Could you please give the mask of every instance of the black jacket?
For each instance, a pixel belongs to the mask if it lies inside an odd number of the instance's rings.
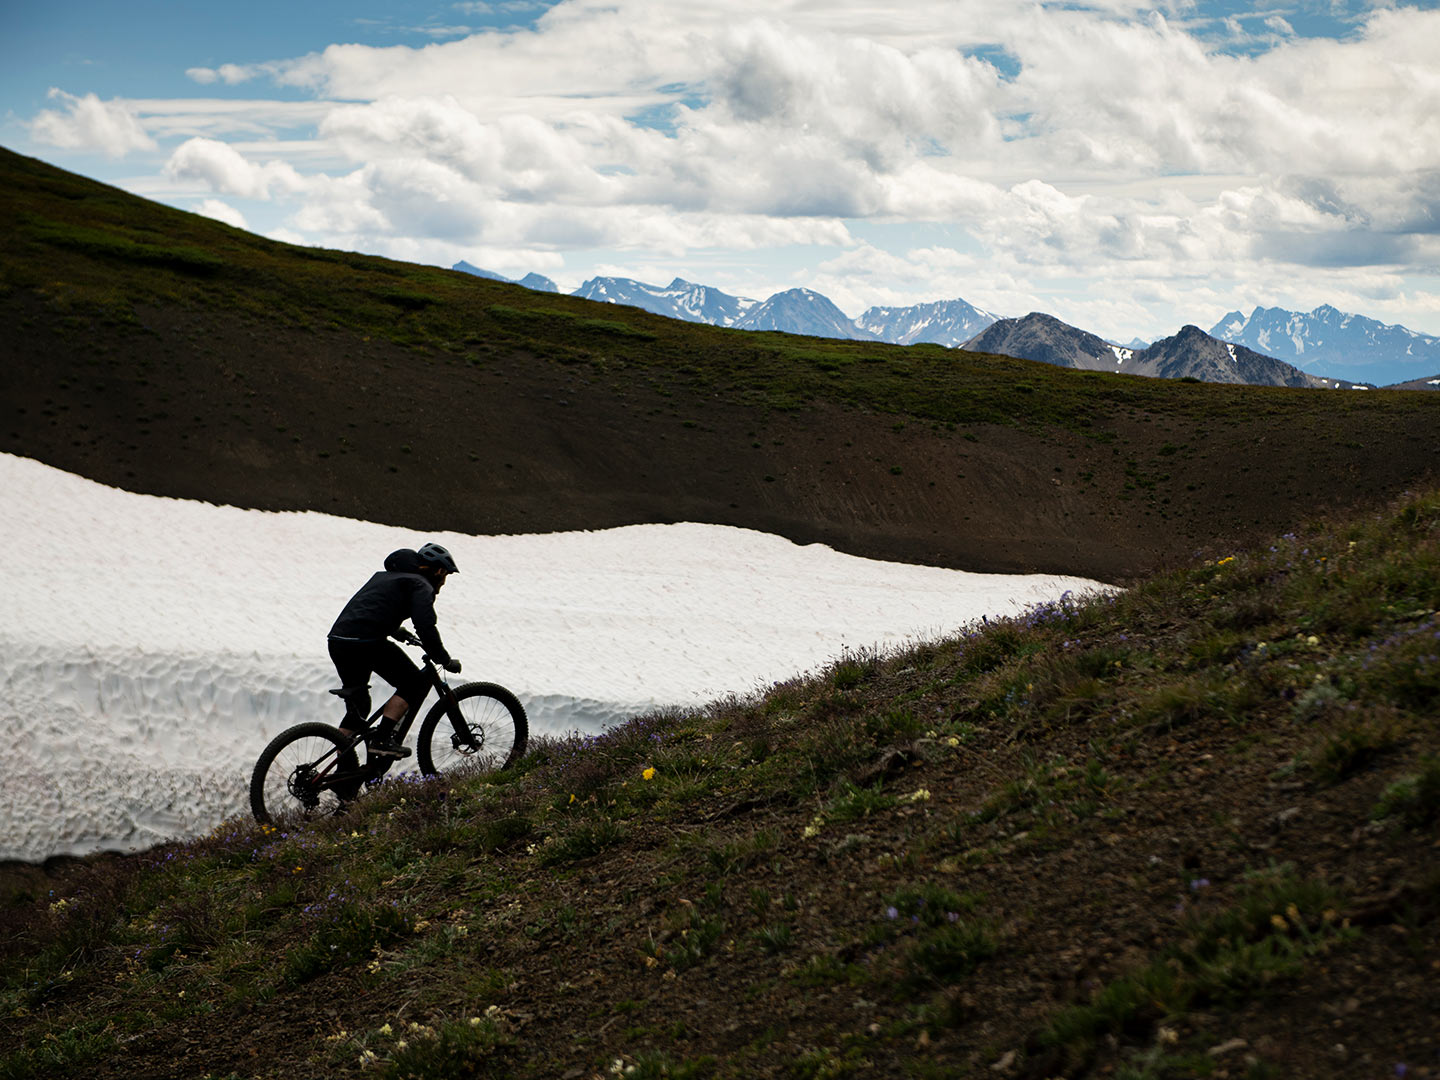
[[[375,574],[348,602],[329,631],[330,639],[357,641],[382,641],[407,618],[411,620],[426,652],[435,662],[443,666],[450,658],[439,636],[434,606],[435,590],[428,580],[418,572],[418,554],[411,549],[401,549],[390,554],[384,561],[385,570]]]

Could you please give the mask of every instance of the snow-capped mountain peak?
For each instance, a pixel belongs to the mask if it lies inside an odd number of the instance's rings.
[[[1306,370],[1318,375],[1333,375],[1343,369],[1353,379],[1358,368],[1364,371],[1366,380],[1377,384],[1393,384],[1433,374],[1440,366],[1440,338],[1419,334],[1402,326],[1391,325],[1324,304],[1307,313],[1256,306],[1248,317],[1237,311],[1226,314],[1210,331],[1214,337],[1283,359],[1304,363]]]

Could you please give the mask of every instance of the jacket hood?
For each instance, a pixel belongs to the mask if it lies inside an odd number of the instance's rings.
[[[400,549],[391,553],[384,561],[384,570],[393,572],[418,574],[420,564],[419,557],[416,551],[411,549]]]

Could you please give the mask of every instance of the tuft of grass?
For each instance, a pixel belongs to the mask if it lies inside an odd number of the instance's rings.
[[[1070,1062],[1087,1060],[1102,1037],[1145,1039],[1162,1020],[1172,1020],[1193,1009],[1212,1004],[1234,1007],[1241,1002],[1264,999],[1303,971],[1307,957],[1321,954],[1355,934],[1336,916],[1334,892],[1321,883],[1296,877],[1291,867],[1280,867],[1253,874],[1236,904],[1218,913],[1188,919],[1185,940],[1166,948],[1147,966],[1102,985],[1087,1003],[1063,1009],[1053,1016],[1037,1040],[1039,1046],[1064,1048]]]
[[[1371,722],[1348,727],[1326,738],[1315,752],[1312,763],[1317,782],[1326,786],[1340,783],[1369,767],[1384,753],[1396,746],[1398,740],[1395,731],[1390,726],[1384,726]]]
[[[463,1020],[442,1020],[432,1024],[412,1022],[395,1035],[392,1042],[381,1041],[375,1045],[387,1051],[383,1059],[376,1055],[375,1063],[380,1065],[380,1075],[390,1080],[440,1080],[451,1077],[506,1076],[511,1068],[504,1063],[501,1052],[516,1042],[491,1016],[476,1016]]]
[[[559,835],[551,838],[541,847],[540,862],[546,866],[556,866],[592,857],[625,840],[627,832],[623,824],[607,819],[591,822],[581,822]]]
[[[762,926],[754,933],[754,937],[761,950],[769,955],[779,955],[793,947],[793,929],[790,924],[782,922],[772,922]]]
[[[1399,819],[1405,826],[1412,828],[1424,828],[1440,820],[1440,756],[1428,755],[1421,758],[1419,772],[1402,776],[1384,789],[1372,813],[1373,820]]]
[[[824,807],[823,816],[827,821],[844,822],[859,820],[880,813],[897,805],[898,798],[884,793],[880,784],[862,788],[846,780],[837,795]]]

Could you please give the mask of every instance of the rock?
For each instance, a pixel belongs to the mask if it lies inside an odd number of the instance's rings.
[[[1248,1047],[1248,1041],[1242,1038],[1233,1038],[1209,1048],[1207,1052],[1211,1057],[1219,1057]]]

